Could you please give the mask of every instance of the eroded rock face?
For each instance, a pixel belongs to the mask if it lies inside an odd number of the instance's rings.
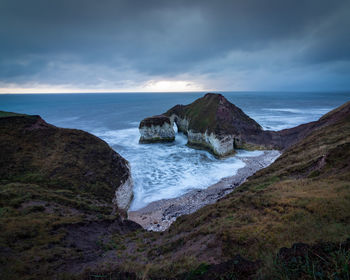
[[[159,116],[155,116],[147,118],[141,121],[139,126],[139,130],[141,135],[139,142],[142,143],[169,142],[175,141],[175,132],[173,128],[173,124],[168,116],[160,115]]]
[[[220,94],[207,93],[204,97],[200,98],[188,105],[177,105],[162,115],[144,119],[140,124],[139,130],[141,134],[140,143],[160,142],[167,141],[174,141],[175,135],[172,124],[176,123],[179,132],[184,133],[188,138],[188,145],[194,147],[206,149],[219,157],[223,157],[234,153],[235,148],[244,148],[259,149],[267,147],[249,137],[252,135],[258,135],[263,131],[259,124],[249,117],[240,109],[230,102]]]
[[[118,187],[115,192],[115,198],[113,201],[117,206],[120,209],[124,210],[128,210],[130,206],[131,202],[133,198],[133,181],[131,176],[129,176],[127,180]]]
[[[194,147],[204,148],[209,150],[215,155],[220,156],[220,157],[229,155],[234,153],[234,138],[230,135],[217,135],[212,132],[209,135],[207,131],[204,133],[198,132],[194,132],[190,129],[187,133],[188,141],[188,145]]]
[[[127,210],[132,200],[132,180],[128,162],[121,156],[108,146],[106,142],[93,135],[81,130],[59,128],[47,123],[39,116],[12,114],[0,111],[0,178],[12,182],[22,182],[49,185],[53,188],[66,189],[75,194],[83,193],[106,204],[112,205],[112,200],[119,209]]]
[[[264,146],[249,140],[247,135],[256,135],[262,132],[260,125],[248,116],[240,109],[230,102],[220,94],[207,93],[204,97],[200,98],[188,105],[177,105],[165,113],[173,123],[174,121],[178,127],[179,132],[182,132],[188,136],[188,145],[206,149],[210,151],[216,156],[221,157],[233,154],[236,148],[248,148],[260,149]]]

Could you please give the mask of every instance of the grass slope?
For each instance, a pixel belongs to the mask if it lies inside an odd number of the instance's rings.
[[[201,263],[220,263],[234,259],[238,254],[251,261],[258,260],[263,262],[253,278],[278,279],[323,279],[332,278],[335,274],[349,276],[349,265],[350,255],[349,246],[342,248],[339,244],[350,236],[350,114],[346,114],[335,122],[317,129],[304,139],[284,152],[282,156],[269,167],[259,171],[231,194],[212,205],[207,206],[190,215],[179,217],[166,233],[140,233],[136,236],[124,240],[135,250],[131,251],[133,258],[125,259],[125,268],[146,271],[151,278],[157,276],[170,277],[191,271],[196,271]],[[329,252],[322,255],[323,261],[319,258],[306,258],[302,256],[301,260],[295,258],[295,266],[276,261],[276,255],[281,247],[290,247],[299,241],[315,246],[316,251]],[[314,275],[310,271],[310,265],[314,265]],[[321,278],[315,275],[323,269]],[[301,271],[296,277],[293,271]],[[334,114],[339,110],[335,110],[327,115]],[[142,258],[147,258],[148,262],[144,262]],[[220,271],[216,276],[220,279]]]
[[[0,262],[5,279],[11,279],[15,276],[32,280],[34,275],[40,275],[40,279],[50,278],[55,270],[61,267],[57,275],[69,274],[67,279],[74,279],[73,274],[82,279],[110,278],[115,279],[342,279],[349,279],[350,241],[344,242],[350,235],[350,114],[345,114],[334,122],[316,129],[304,139],[288,149],[269,167],[258,172],[231,194],[212,205],[207,206],[192,214],[180,217],[167,232],[161,233],[133,230],[122,234],[111,230],[101,239],[92,235],[91,224],[74,232],[82,241],[70,246],[67,242],[72,234],[72,228],[68,229],[64,224],[75,225],[89,220],[102,221],[94,231],[103,232],[103,223],[108,219],[100,205],[89,196],[85,202],[83,195],[76,195],[75,190],[54,188],[37,183],[13,182],[3,182],[0,194]],[[301,242],[309,244],[292,245]],[[336,114],[337,110],[326,115]],[[279,249],[285,246],[292,249]]]
[[[118,216],[111,216],[113,209],[112,201],[116,188],[129,177],[129,170],[126,166],[127,162],[109,147],[105,142],[90,134],[79,130],[63,129],[48,124],[38,116],[31,116],[4,112],[0,112],[0,279],[51,279],[60,265],[91,256],[90,250],[99,254],[101,247],[96,245],[100,238],[111,225],[119,229],[124,227]],[[87,223],[99,227],[99,231],[86,230],[85,233],[68,242],[67,238]],[[88,246],[89,250],[83,248],[79,242],[89,235],[94,236]],[[104,241],[109,241],[107,236]],[[124,231],[128,231],[127,225]]]
[[[281,247],[290,247],[293,243],[302,242],[312,244],[322,241],[340,242],[350,236],[350,116],[350,114],[336,123],[317,130],[300,142],[289,149],[274,163],[269,167],[258,172],[234,192],[215,204],[204,207],[192,215],[180,217],[171,228],[168,237],[180,236],[184,244],[195,243],[207,236],[211,236],[210,241],[216,247],[220,247],[220,252],[216,254],[216,258],[222,260],[233,258],[237,253],[250,259],[261,259],[266,260]],[[207,251],[203,250],[209,260],[209,255],[215,256],[215,251],[208,246]],[[178,250],[182,250],[181,246],[173,248],[172,254]]]

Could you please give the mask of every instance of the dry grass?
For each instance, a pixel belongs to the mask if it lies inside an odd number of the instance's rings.
[[[199,261],[208,260],[213,257],[210,242],[221,249],[221,255],[214,255],[214,261],[222,261],[232,258],[238,254],[252,260],[261,259],[268,263],[268,256],[275,255],[280,247],[289,247],[294,243],[301,242],[312,244],[322,241],[339,242],[344,240],[350,236],[350,120],[349,116],[336,124],[317,130],[298,144],[288,150],[271,166],[258,172],[233,193],[213,205],[206,206],[193,214],[181,217],[173,224],[168,233],[158,238],[163,242],[157,248],[171,248],[153,259],[154,263],[168,259],[174,262],[182,262],[175,258],[182,255],[195,254],[190,252],[191,244],[204,240],[205,236],[213,236],[212,240],[207,242],[207,249],[197,255],[193,265],[197,265]],[[166,264],[161,270],[166,271]]]
[[[140,278],[172,277],[186,272],[199,273],[207,266],[200,263],[220,263],[233,258],[238,254],[251,260],[259,259],[263,261],[263,268],[257,277],[269,279],[296,279],[293,273],[295,264],[305,279],[321,279],[317,274],[323,269],[326,276],[338,275],[346,277],[349,251],[333,248],[328,254],[322,255],[326,262],[321,262],[318,257],[303,257],[295,263],[280,263],[276,261],[276,254],[281,247],[291,247],[293,243],[321,244],[320,241],[336,244],[350,237],[350,118],[346,117],[337,123],[317,130],[295,146],[290,148],[271,166],[258,172],[239,188],[213,205],[209,205],[190,215],[180,217],[166,233],[152,233],[139,231],[124,235],[115,235],[109,243],[103,244],[106,251],[111,251],[118,256],[119,264],[107,263],[101,265],[101,271],[111,271],[119,269],[135,273]],[[11,279],[14,275],[27,276],[34,272],[44,278],[47,271],[53,271],[65,257],[79,253],[69,248],[60,246],[64,232],[55,231],[55,225],[74,223],[80,220],[105,218],[106,209],[103,203],[103,196],[76,186],[70,187],[40,176],[36,172],[17,178],[20,183],[3,182],[0,188],[0,245],[10,250],[6,258],[0,258],[1,265],[5,268],[2,279]],[[71,216],[54,211],[54,202],[65,208],[75,209]],[[24,202],[37,201],[45,201],[44,205],[23,207]],[[94,199],[99,196],[100,201]]]

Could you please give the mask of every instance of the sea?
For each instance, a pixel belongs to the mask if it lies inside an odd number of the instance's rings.
[[[177,133],[175,142],[158,144],[138,144],[139,138],[138,124],[144,117],[160,114],[177,104],[189,104],[206,93],[204,92],[187,92],[185,93],[133,93],[43,94],[0,94],[0,110],[22,113],[39,115],[48,122],[59,127],[83,129],[103,139],[117,152],[129,161],[134,184],[134,199],[131,206],[131,210],[137,210],[156,200],[178,197],[183,194],[194,189],[202,189],[217,182],[223,177],[232,176],[240,168],[244,166],[244,162],[240,158],[244,156],[252,156],[259,155],[262,151],[240,151],[234,156],[224,159],[217,159],[207,152],[186,147],[187,137]],[[264,129],[273,130],[279,130],[296,126],[300,124],[316,120],[324,114],[350,100],[350,92],[220,92],[229,100],[258,122]]]

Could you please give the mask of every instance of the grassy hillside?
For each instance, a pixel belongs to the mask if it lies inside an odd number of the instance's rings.
[[[6,177],[0,186],[0,266],[3,279],[52,279],[54,275],[60,279],[243,279],[350,279],[350,240],[345,241],[350,235],[350,114],[345,113],[318,128],[301,141],[286,150],[281,157],[270,166],[258,172],[233,192],[213,205],[209,205],[190,215],[179,217],[166,233],[144,232],[134,224],[108,215],[110,209],[103,202],[103,196],[87,195],[83,188],[52,187],[50,180],[44,182],[19,180],[15,181]],[[327,114],[327,118],[337,113],[339,109]]]
[[[111,215],[114,208],[112,202],[115,191],[129,176],[128,162],[115,152],[102,140],[84,131],[58,128],[45,122],[38,116],[31,116],[4,112],[0,112],[0,273],[1,279],[50,279],[60,265],[79,259],[91,258],[95,254],[99,255],[102,247],[96,245],[100,238],[108,242],[108,236],[101,238],[113,227],[116,234],[120,231],[129,231],[139,227],[122,222],[119,216]],[[85,238],[90,240],[87,247],[80,242]],[[88,228],[78,235],[84,226]]]
[[[58,128],[47,123],[38,116],[28,116],[2,112],[0,119],[0,143],[2,148],[0,152],[0,181],[5,182],[46,183],[73,191],[78,189],[80,193],[93,194],[95,198],[110,202],[114,195],[115,189],[128,178],[129,172],[126,161],[109,147],[104,141],[86,132],[79,130]]]
[[[349,275],[349,267],[350,254],[349,247],[339,247],[340,243],[350,237],[350,117],[349,113],[334,123],[316,130],[303,140],[290,148],[270,166],[258,172],[231,194],[212,205],[207,206],[192,214],[178,218],[166,233],[144,233],[124,241],[134,248],[134,258],[139,264],[145,256],[148,260],[148,265],[142,266],[139,270],[147,269],[148,275],[169,277],[188,271],[206,270],[202,263],[220,263],[234,259],[238,254],[251,261],[260,260],[259,270],[255,266],[254,278],[295,279],[301,277],[308,279],[324,279],[331,278],[335,275]],[[325,253],[319,258],[304,258],[298,263],[294,263],[291,267],[284,263],[277,262],[276,255],[281,247],[289,247],[300,242],[309,244]],[[307,265],[313,265],[315,270],[313,273]],[[315,277],[316,273],[321,273],[322,277]],[[294,271],[301,271],[295,276]],[[305,253],[311,254],[311,249]],[[219,279],[220,271],[216,275]],[[230,271],[234,270],[232,264]]]

